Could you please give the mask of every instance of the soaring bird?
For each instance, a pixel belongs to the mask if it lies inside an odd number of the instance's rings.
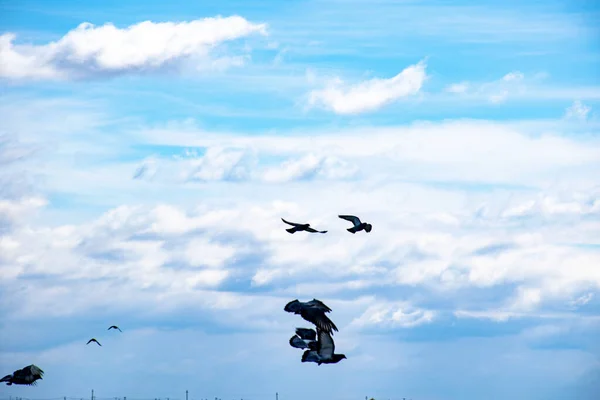
[[[332,364],[337,363],[343,359],[348,358],[343,354],[335,354],[335,345],[332,337],[329,333],[317,328],[318,339],[316,343],[316,348],[314,349],[307,350],[303,353],[301,361],[304,362],[316,362],[319,366],[322,364]]]
[[[86,345],[92,343],[90,342],[94,342],[96,343],[100,346],[103,346],[94,338],[90,339],[86,344]]]
[[[332,334],[332,331],[338,331],[338,329],[335,325],[325,314],[327,312],[331,312],[330,308],[320,301],[316,299],[308,302],[301,302],[297,299],[290,302],[284,307],[284,311],[300,315],[305,320],[313,324],[320,329]]]
[[[307,349],[316,350],[316,333],[314,329],[300,328],[296,328],[296,334],[290,338],[289,342],[292,347],[302,349]]]
[[[13,384],[20,385],[37,385],[37,380],[42,379],[44,371],[35,365],[33,364],[16,371],[9,375],[7,375],[0,380],[0,382],[5,382],[9,386]]]
[[[282,218],[281,218],[283,222],[289,225],[293,226],[293,228],[289,228],[285,230],[291,234],[292,234],[298,231],[305,231],[313,233],[327,233],[327,231],[318,231],[310,227],[310,224],[300,224],[287,221]]]
[[[361,221],[358,217],[351,215],[339,215],[338,217],[345,220],[349,221],[353,223],[353,227],[346,230],[354,234],[359,231],[364,230],[368,233],[372,230],[372,225],[368,223],[362,222]]]
[[[114,325],[113,325],[109,327],[108,330],[112,329],[116,329],[120,331],[121,332],[122,332],[120,328],[118,326]]]

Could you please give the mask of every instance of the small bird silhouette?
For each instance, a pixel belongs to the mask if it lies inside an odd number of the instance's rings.
[[[90,339],[86,344],[86,345],[92,343],[90,342],[94,342],[96,343],[100,346],[103,346],[94,338]]]
[[[43,379],[42,377],[45,372],[35,365],[32,364],[19,370],[13,372],[13,374],[7,375],[0,379],[0,382],[5,382],[9,386],[14,384],[17,385],[24,385],[33,386],[37,385],[37,380]]]
[[[368,223],[361,222],[361,221],[358,217],[351,215],[338,215],[339,218],[352,222],[354,226],[351,228],[349,228],[346,230],[354,234],[359,231],[363,230],[367,232],[371,232],[372,228],[372,225]]]
[[[109,327],[108,330],[112,329],[116,329],[120,331],[121,332],[122,332],[120,328],[118,326],[114,325],[113,325]]]
[[[293,228],[289,228],[285,230],[291,234],[292,234],[299,231],[305,231],[313,233],[327,233],[327,231],[319,231],[314,229],[310,227],[310,224],[300,224],[287,221],[282,218],[281,218],[283,222],[289,225],[293,226]]]

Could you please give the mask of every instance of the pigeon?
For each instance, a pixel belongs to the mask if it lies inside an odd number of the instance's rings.
[[[327,332],[317,328],[317,332],[318,338],[315,349],[306,350],[303,354],[301,360],[303,362],[316,362],[319,366],[322,364],[335,364],[342,360],[348,358],[343,354],[335,354],[335,345],[332,336]]]
[[[20,385],[37,385],[36,381],[42,378],[44,371],[35,365],[33,364],[16,371],[9,375],[7,375],[0,380],[0,382],[5,382],[9,386],[13,384]]]
[[[109,327],[108,330],[112,329],[116,329],[120,331],[121,332],[122,332],[120,328],[118,326],[114,325],[113,325]]]
[[[339,215],[338,217],[345,220],[352,222],[354,226],[351,228],[349,228],[346,230],[354,234],[359,231],[363,230],[367,232],[367,233],[371,231],[372,229],[372,225],[368,223],[361,222],[361,221],[358,217],[350,215]]]
[[[86,344],[86,345],[92,343],[90,342],[94,342],[96,343],[100,346],[103,346],[94,338],[90,339]]]
[[[303,303],[296,299],[290,302],[284,307],[284,311],[300,315],[303,319],[313,324],[318,328],[332,334],[332,331],[338,331],[338,329],[335,325],[325,314],[327,312],[331,312],[330,308],[320,301],[315,299],[311,301]]]
[[[282,218],[281,218],[284,223],[288,224],[293,226],[293,228],[289,228],[285,230],[291,234],[293,234],[298,231],[305,231],[313,233],[327,233],[327,231],[318,231],[310,227],[310,224],[300,224],[287,221]]]
[[[307,349],[316,350],[316,334],[315,330],[311,329],[303,328],[296,328],[296,334],[290,338],[289,342],[292,347],[302,349]]]

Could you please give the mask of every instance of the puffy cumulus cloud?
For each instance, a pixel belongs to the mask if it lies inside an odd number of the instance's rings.
[[[286,161],[280,165],[275,167],[267,168],[263,175],[263,179],[268,182],[282,182],[311,179],[345,179],[354,177],[359,172],[357,167],[337,157],[324,155],[317,155],[313,153],[309,153],[303,157]]]
[[[406,68],[395,76],[387,79],[376,78],[355,84],[346,84],[339,77],[333,80],[324,88],[311,91],[308,96],[308,103],[309,107],[319,106],[340,115],[357,114],[373,111],[401,98],[416,94],[420,91],[426,79],[426,63],[422,61]]]
[[[0,57],[3,61],[0,67],[0,77],[11,79],[68,79],[107,74],[119,74],[140,71],[154,71],[175,66],[187,59],[204,68],[208,57],[213,49],[223,43],[256,34],[267,35],[266,25],[253,23],[240,16],[206,18],[187,22],[160,22],[144,21],[125,28],[119,28],[110,23],[98,27],[86,22],[81,24],[57,41],[42,45],[14,44],[15,34],[7,33],[0,36]],[[225,65],[240,65],[244,58],[227,56],[209,61],[214,67],[221,68]]]

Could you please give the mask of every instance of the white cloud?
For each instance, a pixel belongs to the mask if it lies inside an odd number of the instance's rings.
[[[253,24],[240,16],[218,17],[184,22],[160,22],[144,21],[125,28],[118,28],[109,23],[97,27],[90,23],[84,22],[57,41],[43,45],[13,44],[16,34],[8,33],[0,36],[0,58],[4,59],[0,67],[0,77],[12,79],[70,79],[90,75],[133,72],[138,71],[150,71],[168,67],[188,59],[200,63],[209,56],[212,49],[222,43],[245,37],[255,33],[266,35],[266,24]],[[226,58],[212,61],[221,69],[225,65],[240,65],[241,58]]]
[[[435,315],[434,311],[415,308],[407,303],[403,302],[398,304],[380,303],[371,306],[359,317],[353,320],[350,326],[357,327],[380,326],[409,328],[432,322]]]
[[[457,94],[484,97],[493,104],[497,104],[505,102],[509,97],[526,93],[528,80],[522,72],[518,71],[513,71],[508,73],[498,80],[490,82],[477,83],[473,82],[463,82],[451,84],[446,87],[445,91],[450,93]],[[530,80],[536,80],[534,77]]]
[[[576,99],[571,106],[566,109],[565,117],[574,119],[585,120],[591,110],[591,107],[587,106],[580,101]]]
[[[349,114],[357,114],[376,110],[400,98],[418,93],[426,79],[426,63],[422,61],[406,68],[394,77],[387,79],[375,78],[356,84],[346,84],[339,78],[332,81],[323,89],[314,90],[310,92],[308,102],[309,106],[321,106],[338,114],[344,115]]]
[[[331,179],[342,179],[354,177],[358,172],[358,168],[336,157],[321,155],[310,153],[301,158],[287,161],[278,166],[269,168],[264,172],[263,179],[268,182],[283,182],[297,180],[318,178]]]

